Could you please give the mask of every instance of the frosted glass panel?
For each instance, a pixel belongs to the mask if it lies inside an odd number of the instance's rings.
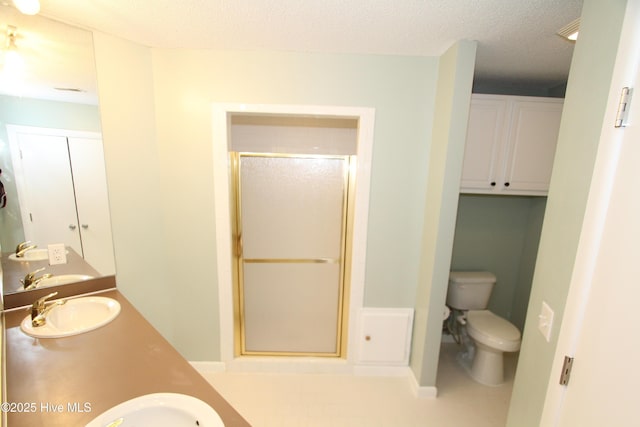
[[[337,325],[339,305],[339,282],[340,267],[336,264],[245,264],[244,306],[245,310],[245,347],[247,351],[270,352],[299,352],[336,353]]]
[[[248,353],[307,353],[336,355],[339,329],[343,240],[348,162],[347,157],[268,156],[241,154],[239,158],[239,173],[240,229],[242,240],[241,268],[244,342],[243,350]]]
[[[241,157],[240,164],[243,255],[245,259],[266,258],[304,259],[315,258],[340,259],[346,165],[346,160],[341,158],[286,158],[264,157]]]

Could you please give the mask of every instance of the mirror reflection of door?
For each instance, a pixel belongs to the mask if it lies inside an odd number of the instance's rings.
[[[82,256],[82,246],[79,233],[72,174],[69,164],[67,138],[62,136],[49,136],[26,134],[20,133],[18,137],[19,154],[23,173],[19,193],[25,235],[25,239],[44,249],[49,243],[64,243]]]
[[[101,138],[88,138],[70,137],[68,139],[70,160],[73,177],[79,228],[84,258],[91,265],[102,275],[115,275],[115,265],[108,196],[103,147]]]
[[[339,357],[342,330],[347,223],[349,176],[349,156],[327,156],[275,154],[235,153],[236,172],[238,283],[242,354],[307,354]]]
[[[25,238],[43,248],[52,243],[63,243],[81,256],[102,275],[115,274],[115,268],[102,144],[100,134],[92,133],[9,126],[13,160]]]

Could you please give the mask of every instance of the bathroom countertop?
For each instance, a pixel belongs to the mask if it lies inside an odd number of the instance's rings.
[[[114,275],[102,276],[71,248],[67,247],[67,264],[54,265],[50,266],[48,260],[38,261],[14,261],[7,259],[11,253],[2,253],[0,260],[2,267],[3,300],[5,310],[30,304],[38,298],[54,291],[59,291],[58,298],[107,289],[115,287],[115,279]],[[75,274],[93,275],[94,279],[69,284],[35,288],[26,292],[22,291],[20,280],[24,278],[27,273],[35,271],[40,268],[46,269],[37,275],[49,273],[54,275]]]
[[[239,413],[165,340],[116,289],[98,294],[113,298],[121,303],[121,311],[118,317],[104,327],[79,335],[54,339],[37,339],[29,337],[20,330],[19,324],[28,313],[21,309],[4,313],[6,340],[6,389],[5,402],[11,403],[15,412],[7,411],[7,425],[24,427],[47,426],[83,426],[101,413],[120,403],[141,395],[159,392],[183,393],[203,400],[217,411],[226,427],[249,426]],[[34,412],[16,412],[25,407],[32,408]]]
[[[13,253],[3,253],[1,256],[3,275],[3,288],[4,294],[22,291],[22,285],[20,280],[24,278],[26,274],[41,268],[45,270],[35,275],[38,276],[48,273],[55,275],[74,274],[83,274],[97,277],[102,276],[76,252],[71,247],[67,247],[67,262],[63,264],[53,265],[49,265],[49,260],[31,261],[13,261],[8,258]]]

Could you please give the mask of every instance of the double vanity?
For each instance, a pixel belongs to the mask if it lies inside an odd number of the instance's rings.
[[[151,425],[250,426],[239,413],[154,329],[117,289],[113,288],[88,295],[73,296],[61,304],[56,303],[53,295],[45,304],[45,325],[33,328],[30,306],[4,311],[5,343],[5,378],[6,390],[3,408],[8,426],[84,426]],[[50,294],[52,290],[42,289],[45,293]]]
[[[33,281],[30,290],[47,287],[76,283],[98,278],[102,276],[73,249],[67,246],[65,255],[66,259],[64,263],[56,265],[50,265],[48,252],[46,248],[42,249],[34,249],[27,251],[23,257],[17,259],[14,253],[3,253],[0,259],[3,272],[3,294],[5,301],[5,307],[13,305],[11,300],[20,296],[23,292],[27,275],[31,274]],[[21,301],[22,305],[29,304],[33,301]]]

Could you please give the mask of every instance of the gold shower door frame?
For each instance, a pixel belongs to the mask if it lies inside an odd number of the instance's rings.
[[[234,346],[236,356],[305,356],[346,358],[346,350],[349,298],[349,280],[351,268],[351,260],[353,212],[354,203],[350,195],[355,194],[355,156],[343,155],[321,155],[277,153],[230,152],[232,183],[232,205],[235,209],[232,213],[233,247],[234,317]],[[342,221],[341,219],[340,255],[339,259],[319,258],[273,258],[245,259],[243,252],[241,163],[242,157],[252,157],[294,159],[338,159],[344,161],[343,168]],[[336,341],[334,352],[276,351],[260,351],[246,349],[246,338],[244,274],[244,265],[249,264],[321,264],[334,263],[339,264],[339,273]]]

